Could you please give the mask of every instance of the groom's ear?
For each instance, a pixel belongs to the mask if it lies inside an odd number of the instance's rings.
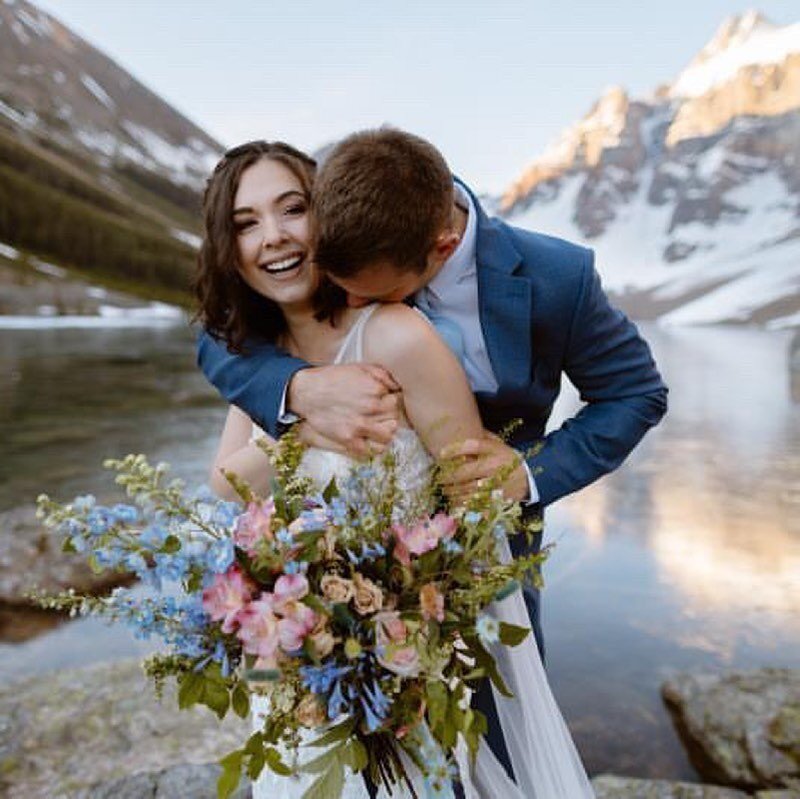
[[[429,253],[429,262],[432,261],[438,265],[444,263],[454,253],[458,246],[461,237],[457,232],[449,230],[450,231],[444,231],[438,235],[433,247]]]

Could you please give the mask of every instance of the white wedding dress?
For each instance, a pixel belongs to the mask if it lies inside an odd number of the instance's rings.
[[[550,690],[532,633],[521,645],[511,648],[496,646],[494,653],[499,669],[515,698],[507,700],[492,689],[517,784],[512,782],[485,742],[481,744],[474,767],[469,764],[465,745],[461,744],[456,756],[465,799],[592,799],[594,794],[572,740]],[[397,464],[396,477],[401,495],[406,497],[410,507],[418,503],[427,483],[432,460],[414,431],[408,428],[400,428],[391,445]],[[341,484],[356,463],[347,456],[311,447],[304,455],[300,470],[323,489],[334,476]],[[278,776],[266,766],[253,786],[253,799],[299,799],[318,775]],[[343,341],[334,363],[362,362],[364,333],[369,318],[380,305],[374,304],[364,308]],[[491,607],[496,619],[526,627],[530,625],[522,595],[519,591]],[[363,777],[348,772],[342,799],[370,799]],[[263,717],[271,712],[269,697],[253,696],[253,730],[260,730]],[[427,796],[423,777],[414,765],[404,757],[405,765],[419,799]],[[411,799],[411,793],[402,782],[390,794],[382,786],[378,792],[378,799]],[[300,751],[299,761],[310,760],[322,753],[322,749],[309,747]],[[309,730],[304,740],[313,741],[320,733]],[[510,559],[510,550],[506,541],[502,557]],[[254,428],[254,438],[264,433]]]

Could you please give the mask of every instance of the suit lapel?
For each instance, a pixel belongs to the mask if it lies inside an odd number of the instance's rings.
[[[493,370],[501,388],[522,388],[530,382],[532,289],[529,280],[514,273],[522,258],[504,231],[485,215],[473,194],[472,199],[478,214],[477,237],[477,272],[481,325]]]

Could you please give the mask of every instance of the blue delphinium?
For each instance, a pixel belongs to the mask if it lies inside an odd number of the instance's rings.
[[[313,665],[304,666],[300,668],[300,672],[303,683],[306,688],[316,694],[327,694],[332,688],[335,682],[351,672],[353,666],[338,666],[335,661],[328,661],[317,666]]]

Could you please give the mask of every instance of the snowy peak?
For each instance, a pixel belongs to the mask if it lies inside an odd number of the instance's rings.
[[[800,24],[778,27],[753,11],[726,21],[673,85],[644,99],[631,98],[620,87],[606,91],[585,117],[565,130],[556,143],[526,168],[502,197],[500,212],[516,225],[592,244],[605,286],[631,314],[678,323],[742,322],[800,326]]]
[[[735,15],[725,20],[710,41],[698,54],[696,61],[705,61],[717,56],[725,50],[742,45],[756,32],[766,32],[775,30],[776,26],[759,12],[752,9],[741,15]]]
[[[680,74],[669,90],[669,96],[673,98],[690,98],[700,96],[733,79],[742,68],[757,65],[781,64],[790,54],[800,53],[800,23],[783,27],[775,25],[755,11],[750,11],[741,16],[733,17],[725,21],[710,41]]]

